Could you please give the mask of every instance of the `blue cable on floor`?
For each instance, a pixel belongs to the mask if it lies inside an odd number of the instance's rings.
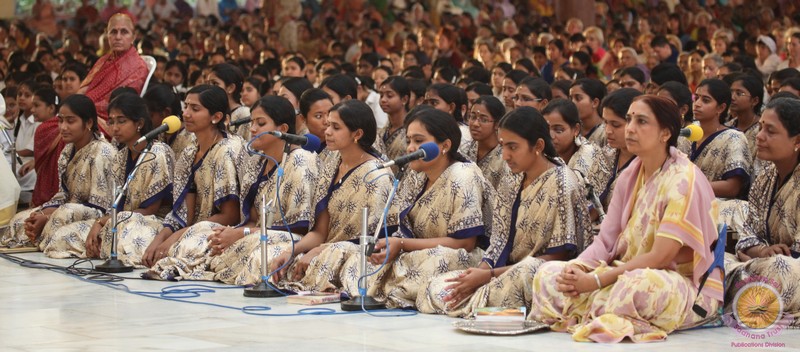
[[[96,272],[92,269],[75,268],[75,265],[85,262],[91,263],[91,260],[82,259],[78,260],[69,267],[62,267],[57,265],[33,261],[6,254],[0,254],[0,257],[24,267],[54,271],[90,283],[121,291],[139,296],[169,301],[209,306],[238,311],[248,315],[286,317],[312,315],[348,315],[365,313],[364,311],[340,312],[330,308],[306,308],[298,310],[297,313],[263,313],[273,309],[268,306],[249,306],[239,307],[207,302],[192,301],[187,299],[200,297],[205,293],[214,293],[218,290],[235,289],[241,289],[247,286],[214,286],[202,284],[178,284],[165,287],[158,291],[137,291],[119,282],[127,278],[114,275]],[[398,316],[408,316],[417,314],[417,311],[394,310],[412,314]]]

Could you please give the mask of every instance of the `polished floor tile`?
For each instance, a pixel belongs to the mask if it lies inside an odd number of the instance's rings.
[[[138,280],[141,270],[121,275],[127,279],[112,284],[117,290],[52,271],[24,267],[0,258],[0,351],[118,351],[141,350],[168,351],[253,351],[276,350],[299,351],[529,351],[643,351],[684,352],[690,350],[742,350],[731,343],[752,342],[729,328],[706,329],[675,333],[664,342],[649,344],[597,344],[573,342],[567,333],[542,332],[512,337],[471,335],[454,329],[451,324],[456,319],[433,315],[418,315],[410,317],[378,317],[356,314],[279,316],[298,313],[305,306],[287,305],[284,298],[254,299],[242,297],[242,289],[216,283],[194,282],[163,282]],[[180,302],[156,298],[163,288],[176,287],[184,289],[210,287],[215,290]],[[769,337],[765,341],[786,346],[768,349],[774,351],[800,349],[800,331],[783,331],[779,336]],[[16,255],[29,260],[65,266],[72,264],[75,260],[57,260],[46,258],[40,252]],[[244,306],[262,307],[256,313],[264,316],[250,315],[241,312]],[[340,312],[337,304],[318,306]],[[200,305],[199,301],[221,306]],[[89,267],[88,262],[78,267]]]

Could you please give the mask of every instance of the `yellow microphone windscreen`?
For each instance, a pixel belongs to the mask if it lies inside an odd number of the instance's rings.
[[[178,117],[174,115],[171,115],[167,117],[162,121],[162,124],[166,124],[168,127],[167,133],[171,134],[175,133],[179,131],[182,125],[181,121]]]

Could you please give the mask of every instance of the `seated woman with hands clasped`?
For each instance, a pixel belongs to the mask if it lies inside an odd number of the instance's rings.
[[[601,226],[600,233],[590,246],[574,260],[569,262],[549,262],[542,265],[533,280],[533,299],[529,319],[544,322],[556,331],[569,331],[575,341],[618,342],[627,337],[636,342],[663,340],[672,331],[690,328],[702,324],[705,319],[691,310],[695,304],[709,312],[716,312],[723,299],[720,271],[716,268],[699,293],[700,279],[714,260],[711,245],[717,238],[715,197],[713,189],[703,174],[686,156],[675,148],[681,122],[677,106],[667,99],[653,96],[640,96],[635,99],[628,111],[625,137],[628,150],[638,156],[620,175],[613,193],[607,216]]]
[[[549,260],[567,260],[575,257],[583,248],[590,235],[589,215],[583,187],[575,173],[559,159],[548,132],[547,123],[540,113],[532,107],[522,107],[510,112],[498,122],[502,156],[511,172],[505,175],[498,187],[494,210],[492,242],[478,267],[446,273],[433,279],[427,289],[427,299],[421,301],[420,311],[426,313],[445,313],[452,316],[466,316],[482,307],[517,307],[530,306],[531,298],[530,282],[541,265]]]
[[[437,275],[478,265],[488,242],[487,235],[491,231],[493,190],[478,166],[465,160],[456,150],[462,138],[458,123],[447,113],[434,109],[426,108],[409,117],[405,122],[408,154],[414,152],[426,143],[435,143],[441,151],[431,161],[416,160],[407,164],[410,170],[402,180],[389,211],[387,223],[396,237],[378,240],[367,270],[372,273],[385,261],[386,265],[375,274],[367,278],[369,294],[393,307],[420,307],[421,300],[427,299],[426,289],[431,279]],[[344,264],[342,281],[345,291],[352,295],[360,291],[359,256],[354,255]]]

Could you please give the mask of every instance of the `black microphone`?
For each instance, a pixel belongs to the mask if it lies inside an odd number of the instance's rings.
[[[167,117],[163,119],[162,125],[152,130],[145,135],[138,139],[135,144],[136,145],[146,141],[151,141],[155,139],[162,133],[167,132],[171,134],[176,132],[180,129],[182,124],[179,118],[175,114]]]
[[[425,161],[430,161],[434,159],[437,155],[439,153],[439,149],[436,143],[430,142],[420,145],[418,150],[414,152],[397,158],[388,162],[382,164],[380,168],[385,168],[393,166],[402,166],[410,162],[415,160],[422,159]]]
[[[242,118],[238,120],[234,121],[230,123],[230,127],[237,127],[240,125],[245,124],[251,122],[252,118],[250,117],[245,117],[247,118]]]

